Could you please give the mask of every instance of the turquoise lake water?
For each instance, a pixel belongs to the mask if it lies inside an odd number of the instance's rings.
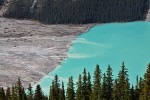
[[[69,57],[65,59],[60,66],[57,66],[57,68],[41,79],[37,84],[40,84],[44,92],[45,93],[49,94],[49,89],[51,82],[53,78],[56,74],[60,77],[61,83],[62,79],[66,84],[68,80],[68,77],[73,76],[74,80],[76,81],[78,77],[79,74],[83,72],[83,68],[85,68],[90,72],[92,77],[93,77],[93,72],[95,69],[96,64],[99,64],[103,74],[105,72],[109,64],[110,64],[111,68],[112,66],[114,78],[117,77],[118,73],[121,68],[120,66],[124,60],[126,67],[128,70],[129,78],[132,86],[132,83],[134,86],[136,79],[136,75],[142,76],[146,70],[147,65],[150,61],[150,22],[131,22],[129,23],[116,23],[99,25],[92,28],[87,32],[79,36],[78,37],[77,39],[73,41],[73,44],[69,49],[67,53]]]

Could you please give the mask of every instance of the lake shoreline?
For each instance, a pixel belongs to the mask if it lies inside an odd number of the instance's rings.
[[[18,20],[14,19],[0,18],[0,32],[1,30],[0,37],[0,85],[6,88],[8,86],[12,86],[16,81],[18,76],[22,79],[23,85],[23,86],[27,88],[29,83],[35,84],[37,82],[43,77],[53,70],[59,65],[61,64],[63,60],[67,57],[66,53],[71,45],[73,40],[76,39],[77,35],[82,33],[86,31],[89,27],[93,26],[93,24],[83,25],[46,25],[39,23],[35,21],[25,20]]]

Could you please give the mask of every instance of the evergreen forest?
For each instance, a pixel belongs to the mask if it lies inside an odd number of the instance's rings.
[[[149,8],[149,0],[12,0],[9,5],[9,6],[7,10],[3,15],[5,17],[9,18],[26,19],[30,19],[37,20],[43,23],[48,24],[80,24],[95,23],[99,23],[118,22],[127,22],[131,21],[144,20],[146,16],[147,12]]]
[[[4,88],[0,87],[0,100],[150,100],[150,64],[147,65],[147,69],[145,73],[143,78],[137,76],[136,79],[136,85],[134,86],[130,84],[129,79],[128,71],[123,61],[121,68],[116,79],[113,78],[113,71],[110,65],[109,64],[107,70],[104,74],[102,72],[99,65],[96,65],[95,72],[94,70],[93,80],[91,80],[91,76],[89,72],[88,72],[84,69],[82,74],[79,75],[77,83],[74,83],[74,80],[72,76],[68,79],[67,89],[64,88],[64,83],[60,81],[58,76],[56,74],[55,76],[50,87],[49,97],[42,92],[42,89],[39,84],[38,86],[37,84],[36,88],[34,92],[30,83],[29,86],[27,90],[28,92],[26,93],[24,88],[22,85],[20,77],[14,86],[10,87],[9,87],[5,90]]]
[[[5,0],[0,0],[0,6],[3,5],[4,1]]]

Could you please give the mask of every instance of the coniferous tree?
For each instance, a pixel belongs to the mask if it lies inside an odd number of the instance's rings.
[[[107,100],[112,100],[112,96],[113,88],[113,81],[112,68],[111,69],[110,64],[107,69],[106,80],[106,90]]]
[[[1,87],[0,88],[0,100],[6,100],[6,97],[4,89]]]
[[[101,71],[98,64],[97,66],[96,64],[96,68],[94,72],[94,79],[92,93],[92,100],[100,100],[101,98]]]
[[[66,100],[75,100],[75,95],[74,88],[73,77],[70,77],[69,80],[67,87],[67,91],[66,94],[67,92],[66,96]]]
[[[60,88],[59,80],[58,75],[55,75],[54,80],[52,82],[52,86],[50,86],[50,97],[49,95],[50,100],[59,100],[60,98],[60,94],[62,93],[60,93],[62,90]]]
[[[134,91],[134,93],[135,97],[134,95],[134,100],[139,100],[140,90],[141,92],[140,85],[139,78],[137,74],[136,81],[136,85]]]
[[[10,87],[7,87],[6,92],[6,100],[11,100],[11,92]]]
[[[55,100],[59,100],[59,95],[60,87],[58,75],[55,75],[54,80],[54,88],[55,92],[54,96]]]
[[[43,100],[43,93],[41,88],[39,84],[38,86],[37,84],[34,96],[34,100]]]
[[[43,93],[43,98],[42,96],[43,100],[49,100],[47,94],[46,97]]]
[[[92,91],[92,86],[90,73],[88,71],[87,84],[87,100],[90,100]]]
[[[142,83],[141,91],[140,96],[140,100],[149,100],[150,98],[150,62],[147,67],[146,73],[145,73],[143,82]]]
[[[11,91],[11,100],[17,100],[17,95],[15,86],[12,86]]]
[[[28,95],[27,96],[28,100],[33,100],[33,92],[32,87],[30,82],[29,84],[28,91]]]
[[[83,72],[83,76],[82,80],[83,78],[82,85],[82,91],[81,89],[82,93],[81,91],[82,95],[82,100],[87,100],[88,99],[87,88],[87,75],[85,67]]]
[[[125,99],[123,100],[129,100],[130,98],[130,85],[129,80],[130,79],[126,78],[125,83]]]
[[[22,100],[27,100],[27,96],[24,90],[24,88],[22,88],[22,93],[23,97],[22,95]]]
[[[52,100],[56,100],[55,97],[55,92],[54,81],[52,81],[52,85],[50,87],[50,92],[49,99]]]
[[[11,89],[9,88],[7,88],[5,92],[1,86],[0,89],[0,100],[48,100],[50,99],[51,100],[149,100],[149,94],[150,92],[149,87],[150,75],[150,64],[148,65],[147,70],[144,76],[144,79],[140,78],[140,80],[137,75],[136,81],[135,90],[133,84],[131,88],[130,89],[130,85],[128,77],[127,70],[125,67],[124,63],[122,63],[121,70],[119,72],[117,80],[116,78],[113,85],[112,81],[113,83],[112,74],[112,70],[109,65],[106,74],[104,72],[102,83],[101,85],[101,72],[99,66],[97,65],[95,70],[94,73],[94,77],[93,88],[90,79],[91,79],[90,74],[91,73],[86,74],[86,69],[84,69],[83,74],[83,76],[79,75],[79,78],[77,84],[76,97],[75,95],[74,88],[73,77],[70,77],[69,80],[67,87],[66,98],[65,97],[65,93],[64,84],[62,81],[62,86],[60,89],[59,80],[59,79],[57,75],[55,77],[50,88],[50,95],[49,99],[48,98],[48,97],[44,95],[40,86],[41,85],[37,85],[35,92],[34,94],[32,91],[31,83],[30,85],[29,83],[28,94],[25,93],[24,88],[22,85],[20,78],[18,78],[18,80],[14,86],[13,85]],[[84,93],[86,92],[83,90],[87,90],[86,95]],[[108,94],[112,95],[108,98]],[[109,89],[111,92],[108,92]],[[32,97],[32,99],[28,98],[31,97]],[[91,94],[91,99],[90,97]]]
[[[113,90],[113,100],[120,100],[119,97],[120,99],[119,94],[119,87],[118,80],[116,78],[114,83]]]
[[[24,95],[23,90],[22,84],[20,78],[18,78],[18,80],[16,84],[16,91],[18,99],[19,100],[23,100]]]
[[[59,100],[65,100],[65,94],[64,83],[62,81],[62,89],[61,87],[59,94],[60,92],[59,97],[60,97]]]
[[[121,70],[118,75],[118,83],[119,89],[118,87],[119,91],[119,94],[118,94],[120,98],[120,100],[129,100],[129,90],[130,86],[127,72],[128,72],[126,68],[125,69],[125,65],[123,61],[121,68]]]
[[[106,77],[105,72],[103,76],[102,89],[101,96],[102,100],[107,100],[107,88]]]
[[[76,96],[76,100],[81,100],[82,98],[82,76],[80,74],[78,80],[77,85]]]
[[[133,84],[131,89],[130,90],[130,94],[129,92],[130,96],[130,100],[137,100],[135,96],[135,92]]]

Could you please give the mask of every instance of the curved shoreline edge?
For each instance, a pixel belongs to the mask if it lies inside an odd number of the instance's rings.
[[[72,45],[72,41],[80,34],[84,33],[85,32],[95,24],[79,25],[44,25],[35,21],[27,20],[18,20],[14,19],[0,18],[0,32],[1,30],[0,37],[0,85],[6,88],[9,86],[11,87],[16,81],[19,76],[22,80],[23,85],[26,89],[27,88],[29,83],[33,83],[34,84],[40,80],[43,77],[53,70],[64,61],[65,58],[67,58],[67,54],[66,53],[71,45]]]
[[[73,41],[76,40],[77,37],[90,31],[90,29],[96,26],[100,25],[102,24],[87,24],[88,27],[87,28],[85,31],[83,30],[85,32],[78,33],[75,35],[74,36],[76,37],[72,38],[71,42],[69,42],[67,46],[67,50],[66,50],[64,58],[59,62],[61,63],[58,63],[54,69],[53,69],[40,79],[38,79],[40,80],[35,83],[31,85],[35,87],[38,83],[42,81],[42,79],[56,69],[60,66],[63,62],[64,61],[68,58],[67,53],[69,49],[73,44]]]

